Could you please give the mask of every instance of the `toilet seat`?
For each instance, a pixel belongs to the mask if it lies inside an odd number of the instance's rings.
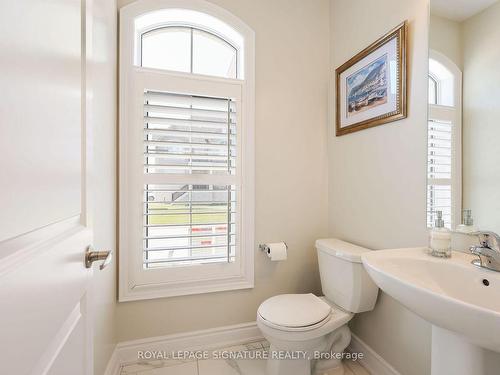
[[[329,321],[332,314],[332,309],[330,305],[314,295],[310,294],[285,294],[272,297],[262,303],[258,310],[258,314],[265,324],[272,328],[290,331],[303,331],[314,330]]]
[[[314,340],[326,335],[346,324],[350,321],[354,314],[344,311],[336,305],[329,301],[324,297],[316,297],[318,298],[330,307],[329,313],[325,319],[313,325],[301,327],[287,327],[274,324],[263,318],[259,311],[257,314],[257,324],[264,335],[269,341],[284,340],[281,342],[301,342],[305,340]]]

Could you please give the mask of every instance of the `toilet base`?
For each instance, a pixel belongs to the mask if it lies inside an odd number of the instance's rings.
[[[266,365],[266,375],[344,375],[344,369],[340,358],[322,359],[316,359],[319,353],[326,353],[330,354],[339,353],[343,353],[346,348],[349,344],[351,339],[351,334],[347,325],[343,325],[326,336],[305,342],[292,342],[286,343],[281,340],[273,342],[273,337],[266,337],[270,343],[270,355]],[[293,359],[284,359],[282,356],[284,352],[294,355]]]

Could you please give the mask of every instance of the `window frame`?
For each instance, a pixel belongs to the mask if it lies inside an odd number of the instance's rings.
[[[119,158],[119,301],[128,301],[241,289],[254,288],[254,188],[255,165],[254,154],[254,109],[255,105],[254,60],[254,32],[239,19],[217,6],[202,0],[144,0],[122,7],[120,14]],[[239,224],[237,254],[239,258],[237,262],[220,264],[183,267],[187,271],[177,278],[169,277],[179,272],[168,268],[143,271],[142,248],[138,249],[131,240],[130,228],[135,228],[134,222],[140,222],[138,232],[142,234],[142,205],[139,211],[136,202],[130,198],[136,195],[139,184],[143,190],[143,170],[142,145],[140,149],[141,158],[137,149],[142,142],[142,127],[130,127],[143,119],[143,93],[145,87],[152,90],[186,92],[193,94],[224,97],[228,95],[237,98],[238,132],[238,149],[237,174],[239,179],[240,195],[238,206],[240,220]],[[244,41],[243,68],[239,79],[226,78],[148,68],[137,66],[137,39],[145,29],[136,32],[134,20],[145,13],[164,9],[184,9],[207,14],[225,23],[242,35]],[[169,183],[182,182],[204,183],[203,175],[168,175]],[[222,37],[212,31],[186,23],[181,26],[195,28]],[[229,176],[221,176],[220,181],[235,181]],[[210,268],[219,270],[216,272],[204,272]],[[131,167],[141,164],[140,168]],[[140,211],[140,220],[136,219]]]
[[[436,104],[430,104],[427,99],[428,109],[428,119],[427,126],[430,121],[438,121],[451,122],[452,126],[452,145],[451,156],[452,160],[451,175],[451,179],[428,179],[428,160],[426,163],[427,186],[426,191],[432,185],[440,185],[444,186],[451,185],[451,230],[454,230],[457,225],[461,223],[462,201],[462,73],[456,64],[443,54],[430,49],[429,55],[429,59],[433,59],[443,65],[453,75],[453,94],[454,106],[439,104],[439,100],[442,88],[438,77],[429,71],[428,76],[436,82]],[[426,200],[426,216],[430,213],[427,211],[428,203]],[[427,135],[427,143],[429,143],[429,135]],[[426,199],[428,198],[426,193]]]

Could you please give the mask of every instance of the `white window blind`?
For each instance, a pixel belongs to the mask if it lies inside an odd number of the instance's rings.
[[[437,211],[442,211],[443,215],[443,219],[446,227],[451,228],[452,222],[452,183],[453,161],[453,127],[452,122],[431,120],[428,123],[428,169],[427,214],[427,225],[431,228],[434,224]]]
[[[237,135],[236,130],[236,104],[231,98],[217,98],[156,91],[144,91],[144,174],[173,175],[177,177],[181,175],[200,175],[200,181],[196,183],[191,182],[166,184],[145,184],[144,189],[144,218],[143,265],[145,269],[164,267],[177,267],[201,264],[234,261],[236,249],[237,186],[232,184],[221,184],[216,181],[218,176],[234,176],[236,172]]]

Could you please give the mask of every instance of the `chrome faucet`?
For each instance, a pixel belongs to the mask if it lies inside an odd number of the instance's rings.
[[[500,272],[500,236],[493,232],[478,232],[477,234],[479,238],[480,246],[471,246],[469,250],[473,254],[478,256],[478,259],[473,260],[472,263],[476,266],[489,269],[495,271]]]

